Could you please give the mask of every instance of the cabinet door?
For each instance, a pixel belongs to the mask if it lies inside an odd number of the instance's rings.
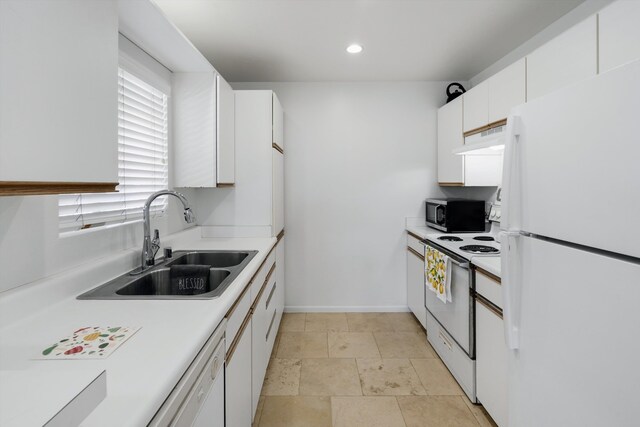
[[[235,95],[231,86],[219,75],[217,75],[217,109],[216,107],[217,115],[217,184],[235,184]]]
[[[426,329],[426,309],[424,301],[425,284],[424,267],[424,259],[409,250],[407,253],[407,298],[409,308],[420,322]]]
[[[438,110],[438,127],[437,131],[438,139],[437,143],[438,177],[438,181],[440,185],[455,185],[460,186],[464,185],[464,156],[453,155],[451,150],[461,147],[464,143],[462,123],[463,117],[463,97],[461,96],[442,107]]]
[[[273,171],[272,180],[273,184],[272,201],[272,235],[277,236],[284,228],[284,154],[275,149],[272,149],[272,159]]]
[[[471,89],[463,95],[464,103],[464,117],[463,121],[464,125],[464,133],[486,125],[489,123],[489,115],[488,86],[488,82],[484,81]]]
[[[249,319],[232,354],[231,359],[226,361],[226,383],[225,387],[226,423],[227,426],[250,427],[253,418],[252,405],[252,358],[251,319]]]
[[[526,99],[526,59],[523,58],[494,75],[488,81],[488,93],[489,123],[506,119],[511,109],[516,106],[525,103]]]
[[[275,93],[273,93],[273,114],[273,129],[272,131],[273,143],[277,145],[282,149],[284,149],[284,121],[283,110],[281,105]]]
[[[561,34],[529,55],[527,57],[527,100],[529,101],[571,84],[595,75],[597,71],[597,16],[592,16]]]
[[[268,315],[265,307],[266,293],[264,291],[256,302],[253,314],[251,333],[252,337],[251,351],[252,399],[252,414],[255,414],[262,387],[268,361],[269,357],[267,353],[267,344],[266,337],[269,325],[271,319]]]
[[[216,75],[212,73],[172,73],[172,82],[174,145],[173,154],[174,182],[176,187],[215,187],[217,182],[216,163]]]
[[[629,62],[640,58],[640,25],[637,24],[640,20],[640,2],[636,0],[618,0],[605,8],[598,13],[599,19],[598,37],[599,43],[599,72],[601,73]]]
[[[507,426],[507,405],[508,351],[504,338],[503,319],[486,305],[476,300],[476,388],[477,397],[494,420],[500,426]]]
[[[21,181],[81,183],[118,183],[117,127],[118,111],[118,25],[116,2],[96,1],[68,1],[42,2],[1,0],[0,8],[0,181]]]

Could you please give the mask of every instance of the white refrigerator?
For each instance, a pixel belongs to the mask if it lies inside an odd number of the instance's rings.
[[[532,101],[514,109],[508,121],[504,161],[501,233],[502,253],[502,281],[506,343],[509,348],[509,427],[609,427],[640,426],[640,62],[635,62]]]

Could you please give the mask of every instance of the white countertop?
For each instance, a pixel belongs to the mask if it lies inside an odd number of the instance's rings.
[[[24,370],[25,374],[41,369],[103,369],[107,371],[107,397],[86,419],[82,426],[144,426],[150,421],[204,344],[251,278],[276,242],[276,238],[219,238],[201,239],[199,230],[192,229],[174,236],[171,241],[174,251],[192,249],[259,250],[257,254],[228,288],[221,297],[209,300],[77,300],[75,296],[104,282],[104,277],[115,277],[127,270],[114,271],[94,264],[95,274],[86,266],[49,279],[58,283],[52,292],[52,284],[42,283],[25,287],[0,298],[0,370]],[[140,330],[105,360],[30,360],[45,346],[81,327],[102,325],[141,326]],[[50,300],[43,306],[31,301],[44,298],[42,293]],[[124,261],[104,260],[104,265],[121,265]],[[82,277],[86,282],[68,284]],[[21,319],[14,319],[22,311],[26,311]],[[51,299],[59,293],[59,298]]]
[[[472,257],[471,262],[478,267],[498,277],[501,277],[501,256],[486,256],[484,257]]]

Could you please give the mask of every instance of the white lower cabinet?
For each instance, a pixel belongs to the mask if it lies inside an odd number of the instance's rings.
[[[284,237],[282,237],[254,276],[249,286],[236,302],[227,317],[228,331],[232,331],[227,338],[232,344],[228,347],[226,365],[226,427],[250,427],[256,412],[266,372],[275,342],[283,312],[285,296],[284,283]],[[250,309],[247,305],[247,300],[254,299]],[[239,318],[243,319],[241,326],[237,327]]]
[[[228,359],[226,363],[226,388],[225,392],[226,420],[226,425],[230,427],[250,427],[252,422],[252,320],[250,316],[247,322],[240,331],[240,337],[232,354],[228,355]]]
[[[497,424],[501,427],[507,426],[507,410],[508,400],[507,385],[508,373],[507,360],[508,352],[504,338],[503,319],[497,310],[488,303],[481,299],[476,299],[475,305],[476,309],[476,392],[478,399]]]
[[[408,238],[407,263],[407,300],[408,306],[411,311],[419,321],[422,326],[426,329],[426,310],[424,298],[425,286],[424,259],[424,247],[420,245],[421,249],[422,255],[413,248],[412,241],[420,242],[418,240],[409,235]]]

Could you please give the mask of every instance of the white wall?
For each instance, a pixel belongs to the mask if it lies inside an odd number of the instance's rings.
[[[238,83],[233,85],[235,89],[274,89],[285,111],[285,205],[287,306],[291,309],[330,310],[360,309],[383,310],[406,309],[406,243],[404,231],[405,217],[423,215],[423,200],[429,195],[440,195],[436,182],[436,109],[444,103],[446,83],[438,82],[401,82],[393,83]]]

